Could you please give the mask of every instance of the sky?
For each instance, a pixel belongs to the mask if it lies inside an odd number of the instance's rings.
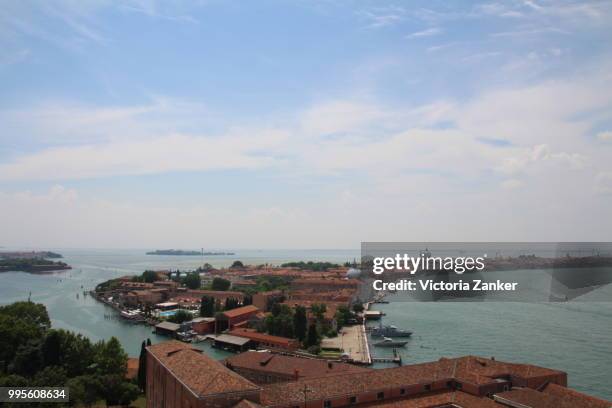
[[[612,241],[612,1],[435,1],[263,0],[255,2],[209,1],[4,0],[0,9],[0,246],[30,248],[357,248],[364,241]]]

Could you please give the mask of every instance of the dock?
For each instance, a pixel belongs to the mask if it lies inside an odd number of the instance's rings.
[[[402,364],[402,360],[401,356],[394,347],[393,352],[393,357],[373,357],[372,360],[373,363],[393,363],[397,364],[401,366]]]

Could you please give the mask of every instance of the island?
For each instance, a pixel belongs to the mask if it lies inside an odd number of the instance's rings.
[[[231,252],[217,252],[203,251],[183,250],[167,249],[165,250],[158,250],[147,252],[146,255],[162,255],[185,256],[215,256],[232,255],[236,255]]]
[[[71,266],[63,262],[58,262],[36,257],[30,258],[0,258],[0,272],[25,272],[39,274],[46,273],[50,273],[58,271],[71,269]]]
[[[12,251],[8,252],[0,252],[0,258],[11,259],[25,259],[40,258],[55,259],[64,258],[61,254],[50,251]]]

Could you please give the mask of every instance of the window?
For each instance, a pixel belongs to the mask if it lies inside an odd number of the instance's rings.
[[[377,395],[377,399],[384,399],[384,392],[379,392]]]
[[[453,383],[452,381],[448,381],[446,384],[447,388],[453,388]]]
[[[456,389],[461,390],[462,388],[462,383],[458,382],[456,384]]]
[[[349,402],[352,406],[353,405],[357,403],[357,397],[355,396],[351,396],[349,400]]]
[[[405,395],[406,391],[405,388],[401,388],[400,391],[400,395]]]
[[[332,407],[332,403],[331,400],[325,400],[324,403],[324,408],[330,408]]]
[[[431,389],[431,384],[425,384],[424,386],[424,390],[426,391],[430,391]]]

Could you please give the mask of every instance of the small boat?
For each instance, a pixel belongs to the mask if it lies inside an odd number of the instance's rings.
[[[401,347],[405,346],[408,342],[409,341],[395,341],[391,338],[385,337],[383,340],[375,343],[373,345],[377,347]]]
[[[413,334],[411,331],[399,329],[395,326],[391,325],[391,326],[381,326],[372,329],[371,334],[374,337],[409,337]]]

